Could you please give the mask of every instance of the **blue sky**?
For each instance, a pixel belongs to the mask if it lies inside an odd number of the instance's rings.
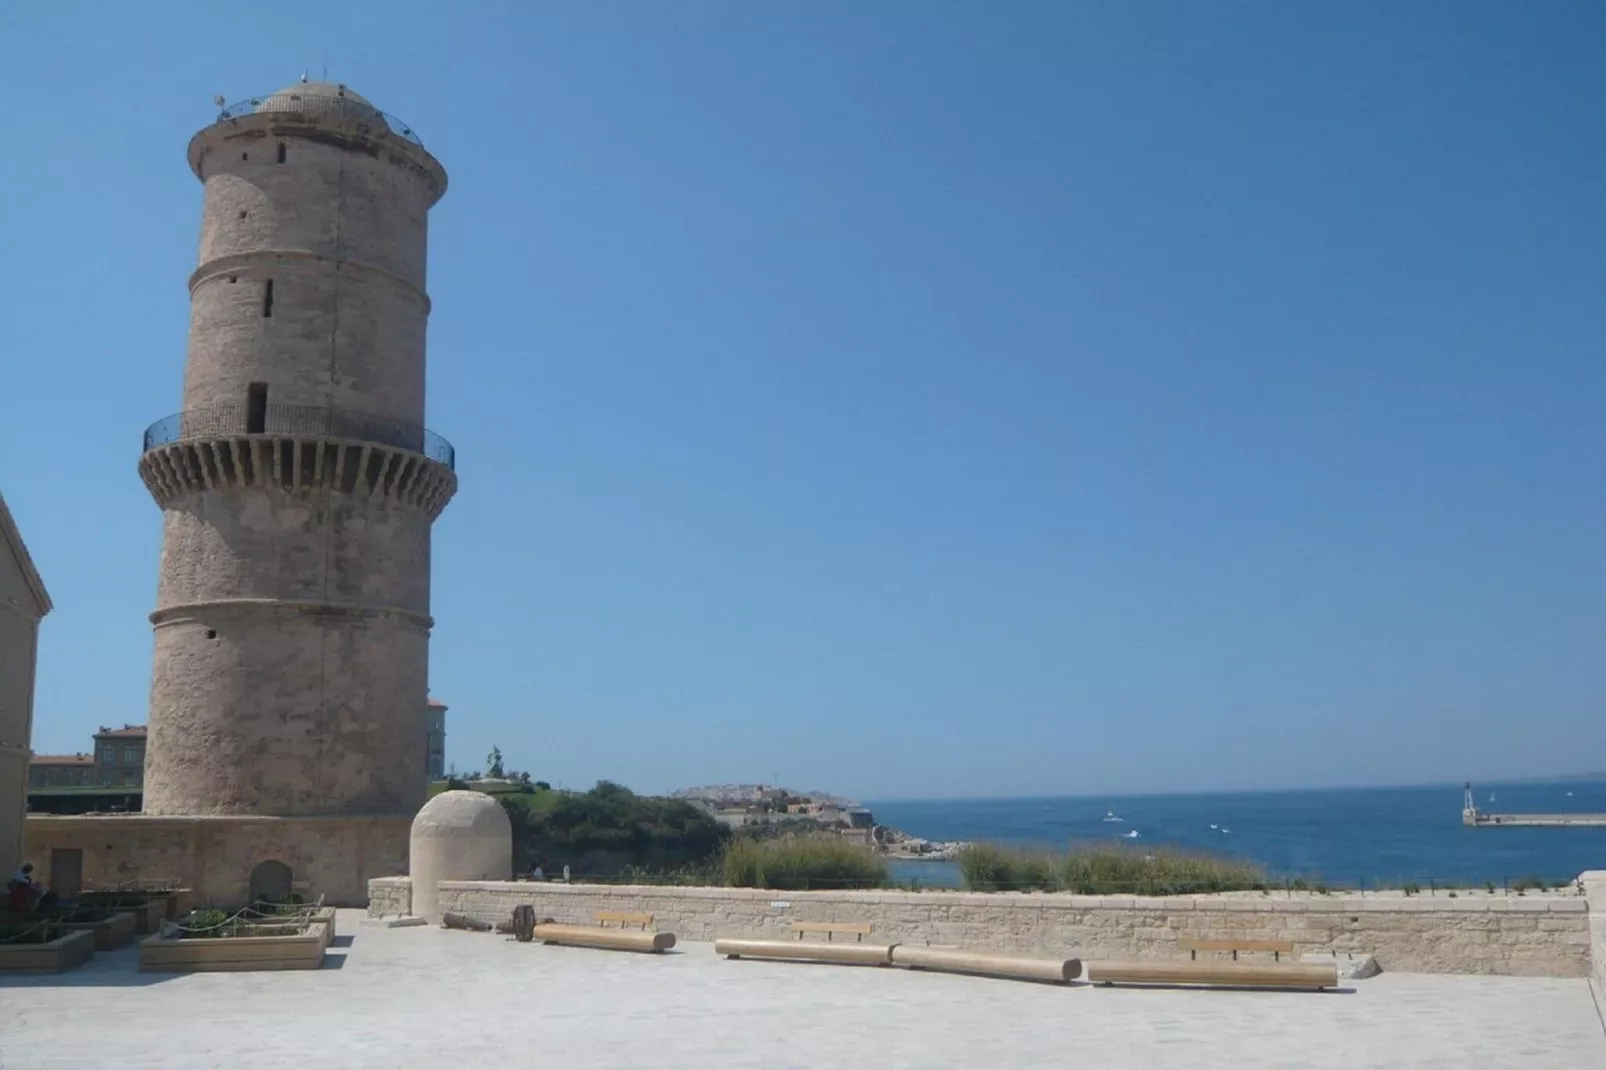
[[[183,161],[187,138],[214,115],[210,98],[260,95],[322,68],[414,126],[452,176],[431,222],[429,424],[457,444],[461,490],[436,527],[432,691],[450,703],[449,758],[474,769],[494,742],[515,766],[572,786],[611,776],[642,790],[769,779],[872,797],[1143,791],[1455,780],[1606,769],[1606,359],[1605,7],[1597,3],[693,3],[20,5],[7,13],[0,215],[0,482],[58,605],[42,630],[35,749],[79,750],[96,725],[145,720],[160,517],[134,472],[142,428],[178,407],[201,190]]]

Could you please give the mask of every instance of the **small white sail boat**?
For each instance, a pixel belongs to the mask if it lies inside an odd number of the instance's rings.
[[[1107,811],[1106,815],[1102,820],[1105,822],[1123,822],[1124,819],[1114,814],[1113,811]]]
[[[1131,839],[1135,839],[1139,838],[1139,832],[1136,830],[1132,830],[1124,834],[1124,838]]]

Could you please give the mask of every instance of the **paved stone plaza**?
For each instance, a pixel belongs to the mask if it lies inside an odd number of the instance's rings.
[[[1067,988],[897,970],[722,960],[697,942],[662,957],[518,944],[499,935],[374,927],[355,911],[340,911],[341,935],[321,971],[168,976],[136,973],[134,950],[98,954],[87,966],[55,978],[0,978],[0,1068],[65,1068],[435,1067],[498,1060],[497,1065],[590,1067],[909,1067],[913,1068],[1126,1067],[1501,1067],[1594,1068],[1606,1067],[1606,1033],[1585,980],[1392,974],[1354,983],[1353,991],[1317,994]]]

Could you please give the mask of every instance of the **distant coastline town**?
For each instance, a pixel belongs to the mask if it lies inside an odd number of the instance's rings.
[[[673,792],[671,797],[698,806],[728,828],[751,836],[766,834],[836,838],[870,847],[876,854],[889,859],[909,861],[952,861],[965,844],[957,841],[931,841],[876,822],[870,810],[854,800],[820,791],[801,791],[783,787],[754,784],[730,784],[688,788]]]

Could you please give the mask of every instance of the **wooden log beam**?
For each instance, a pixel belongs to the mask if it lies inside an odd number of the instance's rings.
[[[1094,984],[1139,984],[1302,989],[1337,988],[1338,982],[1336,966],[1295,964],[1253,964],[1225,961],[1125,961],[1121,962],[1091,962],[1087,964],[1087,979]]]
[[[444,928],[485,932],[493,930],[493,925],[460,914],[447,912],[443,915],[442,924]]]
[[[594,926],[571,925],[542,923],[534,926],[533,937],[545,943],[606,949],[648,952],[661,952],[674,947],[676,939],[673,933],[611,929]]]
[[[744,957],[806,961],[851,965],[868,965],[887,966],[891,964],[894,945],[736,939],[716,939],[715,953],[733,959]]]
[[[908,945],[894,945],[891,954],[891,964],[921,969],[1067,984],[1081,974],[1081,961],[1075,958],[1049,958],[958,949],[938,948]]]

